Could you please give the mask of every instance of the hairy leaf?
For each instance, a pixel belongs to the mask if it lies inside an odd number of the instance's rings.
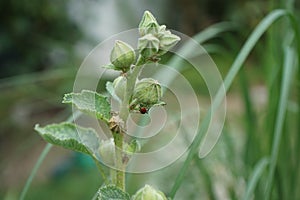
[[[109,81],[107,81],[106,84],[106,89],[113,98],[120,102],[121,102],[120,98],[117,96],[115,90],[113,86],[113,83]]]
[[[115,186],[111,185],[107,186],[106,186],[99,189],[98,194],[98,200],[130,200],[130,198],[129,194],[123,191],[119,188]]]
[[[37,124],[34,129],[43,137],[43,139],[52,144],[76,151],[91,155],[95,155],[99,147],[99,139],[97,134],[94,129],[81,127],[72,123],[68,123],[64,122],[64,123],[48,125],[44,127],[41,127]]]
[[[73,104],[80,110],[87,113],[94,115],[96,115],[97,118],[105,121],[108,122],[111,117],[110,111],[111,109],[110,103],[107,101],[107,97],[104,96],[93,91],[86,90],[82,90],[81,93],[71,93],[65,94],[63,99],[63,103],[68,103]]]

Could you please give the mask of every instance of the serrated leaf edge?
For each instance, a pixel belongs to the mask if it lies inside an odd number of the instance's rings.
[[[96,137],[97,137],[98,141],[100,141],[100,139],[98,135],[94,129],[90,128],[88,128],[82,127],[73,123],[65,122],[61,122],[63,123],[55,123],[42,127],[38,124],[35,125],[34,130],[35,130],[41,135],[43,139],[45,139],[44,136],[45,136],[52,139],[52,138],[54,139],[55,137],[48,133],[41,133],[46,131],[41,131],[42,128],[51,127],[53,126],[68,125],[74,126],[76,129],[79,128],[83,130],[90,131],[94,132]],[[95,156],[94,152],[83,143],[82,144],[82,140],[77,131],[76,133],[77,135],[80,140],[80,143],[77,140],[73,139],[55,139],[62,142],[67,141],[74,141],[77,143],[78,143],[84,147],[88,153],[81,151],[79,152],[84,153],[85,153],[92,156]],[[60,146],[66,149],[70,149],[63,146]],[[52,143],[54,145],[59,146],[61,145],[54,144]],[[71,150],[73,150],[72,148]]]
[[[104,196],[101,196],[101,191],[103,190],[112,189],[116,189],[120,191],[121,192],[126,195],[126,199],[111,199],[114,200],[130,200],[130,195],[126,192],[117,187],[118,186],[112,185],[106,185],[106,186],[99,188],[98,193],[97,191],[98,195],[98,200],[102,197]]]
[[[102,114],[97,112],[98,111],[93,111],[85,109],[79,106],[71,101],[70,101],[66,99],[68,96],[77,95],[84,95],[84,93],[94,93],[96,95],[100,96],[100,97],[105,99],[108,103],[109,105],[108,99],[109,98],[105,96],[98,93],[94,91],[87,90],[83,90],[79,93],[73,93],[75,92],[64,94],[64,95],[62,103],[68,104],[72,104],[73,105],[78,109],[82,111],[87,113],[94,114],[97,118],[106,121],[104,122],[108,122],[110,120],[108,119]]]

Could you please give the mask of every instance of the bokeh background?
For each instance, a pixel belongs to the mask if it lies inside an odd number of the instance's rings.
[[[192,37],[206,28],[216,23],[227,21],[234,23],[234,28],[203,44],[216,63],[224,78],[232,62],[250,33],[264,16],[276,8],[287,8],[292,10],[299,16],[299,1],[223,0],[153,0],[149,1],[143,0],[122,1],[112,0],[83,0],[69,1],[49,0],[37,1],[10,0],[0,2],[0,161],[0,199],[11,200],[18,199],[21,191],[38,157],[46,144],[33,129],[36,123],[43,124],[59,122],[67,118],[71,113],[71,108],[61,104],[63,94],[72,91],[73,83],[78,68],[83,60],[94,47],[111,35],[136,27],[144,11],[149,9],[160,23]],[[243,69],[239,74],[227,96],[227,116],[223,133],[218,144],[209,156],[204,159],[195,159],[176,197],[178,199],[240,199],[244,191],[253,168],[260,158],[269,155],[272,144],[272,134],[276,113],[276,106],[270,104],[270,99],[279,97],[281,66],[282,62],[281,39],[286,21],[280,21],[279,25],[272,28],[258,43],[248,59]],[[92,161],[85,156],[55,147],[51,151],[42,165],[25,199],[91,199],[101,184],[101,179]],[[285,123],[284,135],[281,146],[286,150],[280,151],[279,162],[276,175],[278,183],[274,189],[274,199],[300,199],[300,193],[295,191],[299,185],[299,135],[298,122],[299,110],[299,102],[296,97],[298,93],[294,93],[288,105],[288,117]],[[180,162],[162,171],[148,174],[130,176],[129,192],[133,194],[144,183],[154,183],[167,193],[173,184],[173,178],[178,173]],[[255,199],[263,199],[263,189],[257,189]],[[187,71],[185,75],[190,77],[197,88],[197,80],[192,79],[193,74]],[[208,94],[199,92],[200,97],[209,99]],[[299,76],[295,84],[299,89]]]

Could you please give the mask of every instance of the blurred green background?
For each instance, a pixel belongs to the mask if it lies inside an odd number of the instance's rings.
[[[10,0],[0,2],[0,161],[0,199],[10,200],[17,199],[45,143],[32,129],[36,123],[44,124],[63,121],[71,114],[71,108],[61,104],[63,94],[71,91],[77,70],[83,60],[96,45],[113,34],[136,27],[144,11],[149,9],[160,22],[170,28],[191,36],[216,23],[227,21],[234,22],[235,28],[222,34],[203,44],[210,53],[224,77],[238,52],[252,30],[267,13],[276,8],[286,8],[292,10],[298,18],[300,1],[220,0],[154,0],[114,1],[110,0],[68,1],[49,0],[39,1]],[[263,157],[269,155],[273,139],[272,135],[280,92],[280,76],[283,59],[281,47],[286,21],[282,20],[277,26],[272,27],[256,46],[233,85],[227,96],[227,116],[223,133],[218,144],[210,155],[204,159],[194,159],[191,168],[175,199],[241,199],[254,166]],[[38,173],[25,199],[91,199],[102,182],[93,162],[83,155],[74,153],[55,147],[50,152]],[[293,82],[281,146],[284,150],[280,152],[276,175],[276,183],[273,189],[273,199],[300,199],[300,193],[295,190],[300,190],[299,147],[299,98],[299,76]],[[142,175],[132,175],[128,187],[131,194],[146,183],[153,183],[167,193],[173,184],[173,178],[178,172],[181,163],[175,164],[160,171]],[[191,79],[194,86],[206,89],[193,78],[193,72],[185,71],[185,75]],[[255,192],[255,199],[263,199],[263,187],[259,187]],[[198,92],[200,97],[209,99],[209,95]],[[261,181],[258,185],[263,186],[265,182]]]

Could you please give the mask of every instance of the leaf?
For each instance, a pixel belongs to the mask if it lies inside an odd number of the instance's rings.
[[[131,140],[129,144],[126,146],[126,151],[128,154],[132,154],[137,152],[141,150],[141,146],[139,142],[135,139]]]
[[[92,115],[96,115],[97,118],[105,121],[108,122],[111,117],[110,111],[111,109],[110,103],[107,101],[107,97],[104,96],[93,91],[86,90],[82,90],[81,93],[69,93],[64,95],[63,102],[64,103],[74,104],[78,109],[82,111]]]
[[[119,188],[115,186],[111,185],[110,185],[103,187],[99,189],[98,194],[98,200],[130,200],[130,198],[129,194],[123,191]]]
[[[113,98],[120,102],[121,102],[120,98],[116,95],[115,90],[113,86],[113,83],[109,81],[107,81],[106,84],[106,89]]]
[[[265,157],[264,157],[256,164],[251,176],[250,176],[245,193],[244,194],[243,200],[248,200],[252,199],[252,196],[254,192],[255,188],[258,184],[259,179],[261,178],[264,171],[267,167],[269,163],[269,159]]]
[[[103,68],[115,70],[120,70],[112,64],[108,64],[101,67],[103,67]]]
[[[63,122],[59,124],[54,124],[48,125],[44,127],[40,127],[39,124],[36,124],[35,129],[41,136],[43,139],[52,144],[66,148],[75,151],[84,153],[90,155],[96,155],[99,147],[99,138],[97,134],[94,129],[81,127],[72,123]]]
[[[278,165],[278,154],[279,154],[282,135],[284,134],[283,127],[284,127],[284,123],[286,120],[286,111],[288,103],[289,93],[291,89],[291,84],[294,73],[295,72],[293,63],[295,59],[294,55],[294,51],[289,47],[285,47],[284,56],[284,63],[282,76],[281,81],[281,88],[276,117],[276,122],[274,125],[274,132],[272,145],[272,149],[270,159],[270,166],[268,174],[266,190],[265,194],[268,200],[271,196],[272,187],[274,180],[275,170]]]
[[[159,101],[159,102],[153,105],[154,106],[165,106],[167,104],[165,102],[161,101]]]

